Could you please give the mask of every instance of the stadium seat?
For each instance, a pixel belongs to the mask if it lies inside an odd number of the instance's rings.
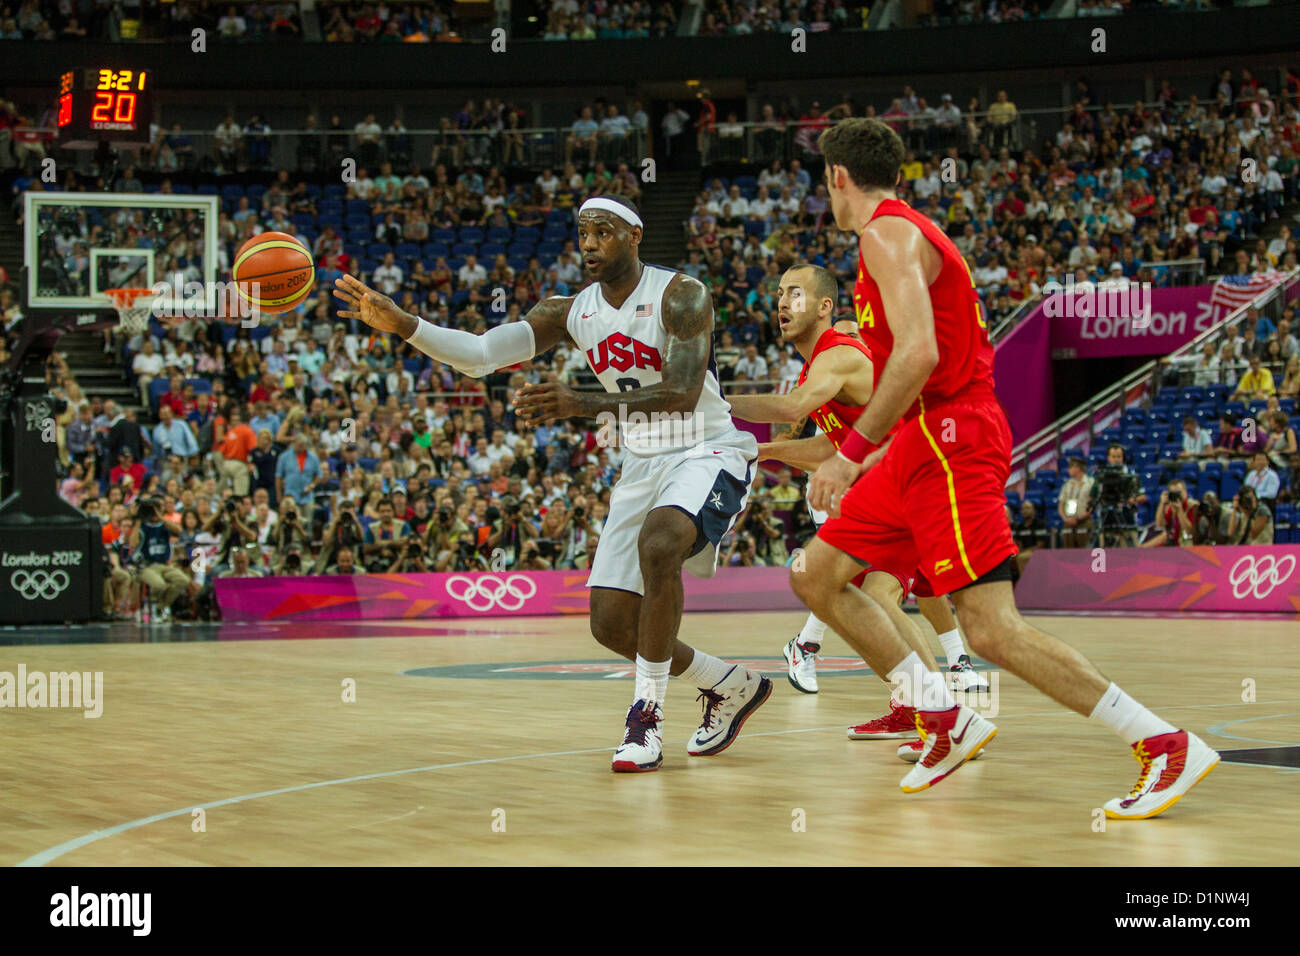
[[[388,243],[374,242],[367,246],[367,256],[381,261],[384,256],[393,251],[391,246]]]
[[[487,230],[485,237],[486,241],[498,243],[508,243],[512,237],[511,229],[503,227],[492,227]]]
[[[1282,411],[1286,412],[1288,416],[1294,415],[1296,408],[1296,398],[1279,398],[1279,406]]]
[[[345,242],[364,246],[369,244],[373,237],[369,230],[361,228],[349,229],[344,236]]]
[[[402,360],[403,368],[413,375],[417,376],[422,372],[424,365],[424,359],[418,358],[407,358]]]
[[[544,230],[542,234],[541,239],[545,242],[561,244],[568,238],[568,228],[561,226],[552,226],[548,225]]]
[[[517,242],[526,242],[535,244],[540,240],[541,236],[539,230],[534,227],[517,227],[514,233],[514,240]]]
[[[321,200],[317,205],[317,210],[318,216],[328,215],[342,217],[344,214],[344,206],[342,202],[335,200]]]
[[[365,231],[369,236],[374,236],[374,228],[368,216],[356,214],[349,214],[344,218],[344,222],[348,230]]]
[[[506,246],[499,242],[485,242],[479,248],[479,253],[482,258],[486,260],[494,259],[498,255],[506,254]]]
[[[464,227],[459,230],[458,237],[461,242],[465,242],[477,244],[484,242],[484,230],[478,227]]]
[[[1224,475],[1220,483],[1220,498],[1225,503],[1230,502],[1240,489],[1242,483],[1240,478],[1230,473]]]
[[[196,189],[196,195],[219,195],[219,188],[214,184],[201,184]]]
[[[358,199],[346,199],[345,209],[348,215],[360,215],[365,216],[368,221],[372,211],[369,201]]]
[[[205,378],[192,378],[186,380],[185,384],[192,386],[196,394],[212,394],[212,380]]]
[[[1161,388],[1155,399],[1155,404],[1167,406],[1177,402],[1179,390],[1173,387]]]
[[[1179,396],[1180,402],[1198,404],[1205,400],[1205,390],[1203,386],[1186,386],[1181,389]]]
[[[1296,512],[1294,503],[1290,502],[1276,504],[1276,513],[1274,517],[1275,535],[1275,544],[1292,543],[1295,539],[1295,524]]]
[[[346,188],[338,183],[326,185],[323,189],[323,195],[326,201],[336,201],[341,203],[344,199],[346,195]]]
[[[472,243],[466,242],[457,242],[451,249],[453,256],[462,257],[478,254],[478,246]]]
[[[553,260],[557,258],[563,250],[560,242],[547,242],[545,241],[538,244],[536,248],[535,253],[538,257],[544,260],[548,259]]]
[[[330,213],[328,214],[319,214],[317,217],[317,224],[322,230],[327,226],[331,227],[337,232],[343,231],[343,221],[342,216]]]
[[[413,243],[400,243],[393,249],[397,259],[408,260],[420,258],[421,251],[419,246]]]
[[[1234,459],[1229,462],[1227,468],[1227,473],[1239,479],[1244,479],[1249,467],[1246,459]]]
[[[184,184],[173,184],[173,194],[180,195],[191,195],[195,192],[192,186]]]
[[[527,257],[519,256],[509,256],[507,260],[508,266],[517,273],[526,270],[529,265],[529,261]]]
[[[247,186],[246,193],[250,201],[250,205],[260,205],[262,199],[268,190],[267,186],[259,184]]]
[[[239,199],[245,197],[245,192],[243,187],[239,185],[226,185],[221,188],[220,195],[223,200],[231,203],[237,205]]]
[[[572,212],[564,210],[554,210],[545,217],[545,225],[560,225],[567,229],[573,224],[573,216]]]
[[[370,258],[358,257],[358,268],[364,273],[368,274],[373,272],[378,267],[379,262]]]
[[[156,415],[161,396],[167,392],[169,387],[169,382],[165,376],[160,376],[151,381],[149,387],[149,395],[151,410]]]
[[[449,245],[459,240],[455,230],[447,228],[439,228],[433,230],[431,234],[431,240],[438,243]]]
[[[1009,505],[1014,509],[1018,509],[1021,499],[1019,493],[1014,491],[1008,491],[1005,495],[1008,506]]]
[[[1230,415],[1237,419],[1244,417],[1246,413],[1246,408],[1245,404],[1239,401],[1229,401],[1224,404],[1223,415]]]
[[[1125,424],[1144,424],[1148,419],[1148,415],[1146,410],[1141,408],[1129,408],[1124,411],[1123,420]]]
[[[344,253],[352,258],[359,259],[363,258],[366,254],[366,249],[361,243],[351,242],[345,242],[343,249]]]
[[[368,457],[364,457],[362,458],[358,458],[358,464],[365,472],[373,472],[377,466],[378,462],[378,458]]]
[[[454,256],[446,260],[449,270],[453,273],[458,273],[460,268],[465,265],[465,260],[460,257]]]
[[[531,242],[521,241],[518,240],[509,244],[508,251],[509,256],[516,256],[531,257],[535,251],[535,244]]]

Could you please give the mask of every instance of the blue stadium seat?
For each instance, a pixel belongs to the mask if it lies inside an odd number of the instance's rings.
[[[336,201],[341,203],[344,199],[346,195],[346,191],[345,187],[339,184],[330,184],[323,187],[323,195],[326,201]]]
[[[296,213],[291,216],[291,221],[296,228],[300,230],[315,227],[315,217],[310,213]]]
[[[371,231],[364,229],[349,229],[344,236],[346,243],[362,245],[368,245],[373,237]]]
[[[446,260],[448,268],[453,274],[458,272],[461,267],[465,265],[465,259],[454,256]]]
[[[478,227],[464,227],[459,230],[458,237],[461,242],[466,242],[478,244],[484,242],[484,230]]]
[[[479,253],[482,258],[487,259],[494,259],[498,255],[506,254],[506,246],[498,242],[485,242],[479,248]]]
[[[1220,487],[1220,496],[1222,501],[1226,503],[1231,501],[1240,489],[1242,482],[1239,476],[1228,473],[1221,478]]]
[[[318,215],[330,215],[342,217],[344,214],[344,207],[343,203],[337,200],[321,200],[317,205],[317,209]]]
[[[367,247],[367,255],[377,260],[381,260],[386,254],[393,251],[391,246],[388,243],[374,242]]]
[[[1123,422],[1131,424],[1144,424],[1148,419],[1147,410],[1140,408],[1129,408],[1124,411]]]
[[[455,310],[463,307],[469,301],[469,291],[464,289],[455,290],[451,295],[450,300],[451,309]]]
[[[317,217],[317,225],[322,229],[326,226],[331,226],[337,232],[343,231],[343,221],[341,216],[333,214],[319,214]]]
[[[374,259],[362,257],[358,257],[358,265],[361,271],[368,274],[373,272],[378,267],[379,262]]]
[[[247,186],[246,194],[250,200],[250,205],[260,205],[262,199],[268,190],[267,185],[257,184]]]
[[[1246,407],[1244,403],[1239,401],[1227,401],[1223,407],[1223,415],[1230,415],[1239,420],[1246,416]]]
[[[1205,390],[1203,386],[1184,386],[1179,393],[1179,400],[1182,402],[1198,404],[1205,400]]]
[[[524,271],[528,268],[529,262],[527,257],[519,256],[508,256],[507,263],[516,273]]]
[[[1289,417],[1294,414],[1296,410],[1296,398],[1279,398],[1279,406],[1282,411],[1286,412]]]
[[[1232,389],[1225,384],[1214,384],[1206,386],[1207,397],[1211,397],[1221,405],[1231,393]]]
[[[1276,513],[1274,517],[1275,535],[1275,543],[1289,543],[1294,541],[1296,512],[1295,504],[1290,502],[1276,504]]]
[[[358,458],[358,465],[365,471],[370,472],[374,471],[378,463],[378,459],[371,457]]]
[[[545,225],[560,225],[567,229],[573,224],[573,216],[572,212],[564,210],[554,210],[545,217]]]
[[[352,230],[363,230],[373,237],[374,231],[371,223],[369,217],[357,214],[349,214],[343,219],[347,229]]]
[[[1173,387],[1166,387],[1161,389],[1155,398],[1154,404],[1168,406],[1177,402],[1179,390]]]
[[[527,242],[535,244],[541,239],[540,231],[535,227],[516,227],[514,234],[514,240],[517,242]]]
[[[177,195],[192,195],[195,189],[191,186],[183,184],[173,184],[173,193]]]
[[[431,237],[432,241],[448,245],[455,243],[458,239],[455,230],[446,228],[440,228],[432,230]]]
[[[422,372],[424,365],[424,360],[420,358],[407,358],[403,360],[403,368],[413,375],[417,376]]]
[[[452,252],[454,256],[461,257],[478,254],[478,248],[475,244],[466,242],[457,242],[452,248]]]
[[[219,190],[217,186],[213,184],[202,184],[197,187],[196,192],[197,195],[219,195]]]
[[[349,242],[345,242],[343,248],[344,253],[352,258],[361,259],[366,255],[366,251],[365,246],[360,243]]]
[[[239,185],[227,185],[222,187],[220,192],[221,198],[234,204],[237,204],[239,199],[245,197],[245,192],[243,187]]]
[[[398,259],[409,260],[419,258],[421,253],[420,247],[413,243],[400,243],[394,249],[394,253]]]
[[[485,237],[487,241],[495,243],[506,243],[510,242],[512,238],[512,234],[510,228],[498,227],[492,227],[487,230]]]
[[[535,251],[535,244],[531,242],[517,240],[508,246],[508,255],[515,256],[531,257]]]
[[[535,254],[540,258],[544,260],[548,259],[553,260],[557,258],[562,251],[562,245],[558,242],[543,242],[538,244],[535,250]]]
[[[345,209],[348,215],[361,215],[369,218],[371,214],[371,206],[368,201],[359,199],[346,199]]]
[[[557,243],[563,243],[568,237],[568,227],[547,225],[542,234],[541,239],[546,242]]]

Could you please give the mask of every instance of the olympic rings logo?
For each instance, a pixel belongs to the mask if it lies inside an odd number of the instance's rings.
[[[537,593],[537,584],[526,575],[512,574],[502,580],[491,574],[483,574],[476,579],[463,575],[454,575],[446,580],[445,591],[454,599],[465,602],[471,610],[482,612],[498,607],[503,610],[512,611],[521,609],[526,601]]]
[[[1296,566],[1296,557],[1289,554],[1278,560],[1271,555],[1265,555],[1257,561],[1253,555],[1245,555],[1232,568],[1229,573],[1229,581],[1232,585],[1234,597],[1239,599],[1252,594],[1257,599],[1262,599],[1290,578]]]
[[[70,582],[70,577],[66,571],[58,570],[51,572],[43,570],[28,571],[24,570],[15,570],[10,578],[11,587],[27,600],[34,600],[38,598],[53,600],[67,588]]]

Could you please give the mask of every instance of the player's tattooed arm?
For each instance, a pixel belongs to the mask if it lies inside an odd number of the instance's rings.
[[[558,344],[570,338],[567,329],[567,316],[574,296],[562,297],[557,296],[543,300],[533,307],[523,318],[532,328],[536,351],[538,355],[545,353]]]
[[[677,275],[663,295],[663,323],[668,335],[659,383],[618,393],[584,392],[578,396],[581,416],[594,417],[603,413],[617,414],[621,407],[627,412],[660,413],[687,412],[694,410],[702,390],[711,352],[714,320],[712,298],[706,286],[689,276]]]
[[[785,441],[792,441],[800,438],[809,420],[809,415],[803,415],[794,421],[782,431],[773,433],[772,438],[772,442]]]

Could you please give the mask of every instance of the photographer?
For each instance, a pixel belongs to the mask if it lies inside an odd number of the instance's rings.
[[[587,539],[585,551],[576,557],[574,563],[575,570],[589,570],[594,562],[596,555],[600,539],[599,534],[593,533]]]
[[[542,557],[539,551],[539,542],[535,540],[528,540],[523,543],[517,569],[534,571],[551,570],[552,566],[550,561]]]
[[[592,533],[588,512],[584,504],[576,504],[568,513],[557,546],[557,554],[553,557],[549,555],[542,555],[552,561],[553,567],[569,569],[574,567],[574,558],[586,550],[586,542]]]
[[[180,525],[163,518],[157,499],[140,499],[135,515],[136,521],[129,543],[140,569],[136,580],[149,588],[157,613],[156,622],[167,623],[171,620],[171,606],[188,587],[189,579],[185,573],[171,563],[172,554],[171,535],[181,536]]]
[[[763,560],[758,557],[754,538],[750,534],[740,533],[733,540],[726,556],[725,563],[729,566],[763,566]]]
[[[448,570],[451,566],[460,541],[471,536],[469,525],[459,517],[448,498],[439,506],[429,524],[426,534],[426,547],[428,554],[433,556],[435,570],[440,571]]]
[[[789,556],[785,544],[785,525],[773,515],[771,504],[768,500],[751,501],[740,523],[741,530],[751,536],[756,543],[757,554],[767,566],[782,566]]]
[[[521,559],[523,545],[537,536],[537,532],[530,522],[522,519],[520,502],[513,496],[508,495],[502,498],[503,517],[500,529],[493,532],[489,537],[487,544],[490,550],[501,548],[505,554],[506,567],[516,567]]]
[[[366,529],[363,550],[366,566],[372,570],[386,568],[398,559],[404,540],[410,536],[410,530],[405,521],[400,521],[395,518],[394,507],[390,498],[382,498],[377,507],[379,518]]]
[[[308,573],[311,566],[310,555],[310,531],[305,526],[293,498],[285,497],[281,502],[279,519],[270,535],[269,543],[273,554],[273,575],[303,575]]]
[[[324,543],[317,562],[315,573],[321,573],[338,554],[340,563],[342,549],[355,550],[365,542],[365,531],[356,513],[356,501],[345,499],[338,503],[333,520],[325,529],[323,537]]]
[[[218,567],[229,567],[232,563],[232,557],[235,552],[257,547],[258,531],[242,512],[240,499],[232,497],[227,499],[221,509],[209,518],[204,530],[219,539],[216,560]]]
[[[1194,539],[1198,514],[1198,502],[1188,496],[1185,483],[1180,479],[1174,479],[1162,494],[1157,505],[1155,522],[1152,535],[1142,543],[1142,547],[1172,546],[1181,544],[1190,545]]]
[[[1230,510],[1223,507],[1218,494],[1213,491],[1207,491],[1198,504],[1194,543],[1198,545],[1212,545],[1227,544],[1228,521]]]
[[[388,573],[409,573],[424,572],[432,570],[426,563],[426,553],[424,541],[419,536],[413,535],[404,540],[400,550],[392,565],[386,569]]]
[[[362,569],[357,565],[354,551],[351,547],[345,546],[338,549],[337,554],[337,563],[329,567],[324,573],[348,575],[364,573]]]
[[[476,548],[474,532],[468,531],[459,535],[453,547],[439,557],[435,570],[440,571],[485,571],[490,569],[487,558]]]
[[[1274,535],[1273,519],[1270,510],[1258,500],[1256,493],[1251,487],[1243,485],[1233,500],[1233,508],[1229,519],[1226,543],[1237,545],[1267,545],[1273,543]]]

